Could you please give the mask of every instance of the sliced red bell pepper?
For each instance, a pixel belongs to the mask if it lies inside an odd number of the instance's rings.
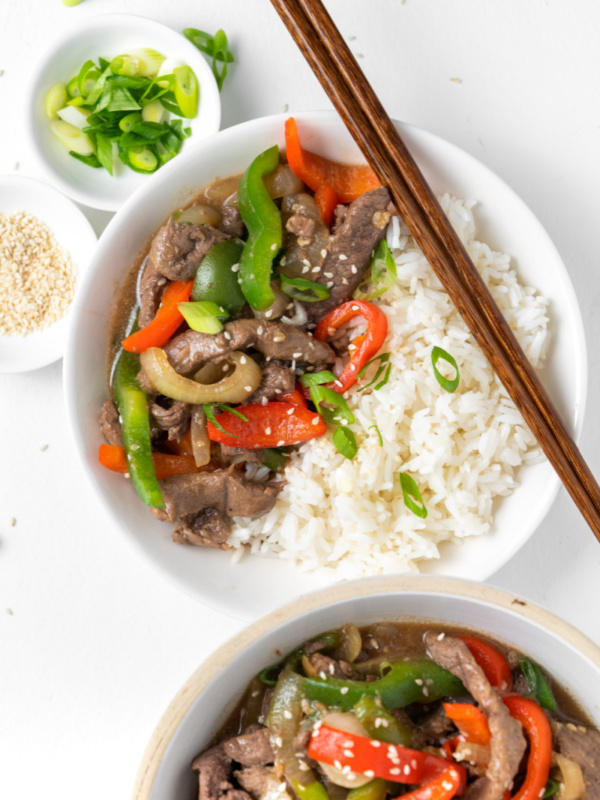
[[[483,671],[491,685],[504,691],[511,691],[513,683],[512,672],[510,667],[506,658],[497,648],[486,642],[471,636],[460,636],[459,638],[465,643],[476,661]]]
[[[452,770],[455,775],[456,789],[465,785],[466,773],[462,766],[453,764],[450,768],[446,759],[414,749],[382,742],[378,740],[351,734],[322,725],[314,728],[308,747],[308,754],[310,758],[342,769],[347,766],[356,773],[404,784],[424,784]]]
[[[318,188],[315,192],[314,199],[320,213],[322,220],[327,227],[331,228],[334,219],[336,207],[340,204],[341,200],[337,193],[329,186],[324,185]]]
[[[291,391],[284,394],[278,395],[278,401],[290,403],[301,406],[307,409],[307,404],[305,399],[302,393],[302,387],[298,384],[296,384],[295,388]]]
[[[417,788],[400,796],[397,800],[449,800],[461,791],[461,777],[456,766],[448,766],[442,773],[432,780]]]
[[[340,202],[345,203],[351,202],[364,193],[378,187],[380,183],[372,169],[366,166],[348,165],[339,164],[324,157],[303,149],[300,143],[295,119],[291,117],[286,120],[285,129],[286,155],[289,165],[295,175],[314,191],[326,185],[338,195]]]
[[[161,480],[176,475],[193,473],[201,470],[196,465],[193,457],[184,455],[174,455],[163,453],[152,453],[153,460],[157,478]],[[115,445],[100,444],[98,458],[101,465],[110,470],[124,474],[128,473],[128,468],[123,447]]]
[[[328,341],[340,327],[354,318],[363,316],[367,324],[367,329],[365,333],[356,337],[349,346],[350,358],[337,381],[330,383],[328,387],[339,393],[343,393],[356,382],[358,372],[379,350],[383,344],[387,335],[388,327],[387,319],[382,309],[370,302],[362,300],[351,300],[337,307],[319,323],[314,333],[314,337],[320,341]]]
[[[529,754],[527,762],[526,777],[519,791],[513,796],[512,800],[539,800],[547,784],[552,760],[552,734],[549,722],[542,708],[533,700],[516,695],[502,698],[511,716],[522,724],[529,742]]]
[[[278,447],[296,444],[324,435],[327,430],[326,423],[321,416],[296,403],[274,401],[266,404],[249,404],[240,406],[239,410],[246,418],[247,422],[227,410],[216,417],[217,422],[228,433],[224,433],[208,421],[208,437],[213,441],[246,449],[257,449]]]
[[[172,454],[178,455],[193,456],[193,450],[191,438],[191,428],[188,429],[182,438],[178,440],[173,440],[165,442],[166,447]]]
[[[168,285],[163,294],[161,304],[154,318],[149,324],[132,334],[121,342],[122,347],[127,351],[137,353],[143,352],[151,347],[162,347],[176,331],[183,321],[183,316],[177,307],[179,303],[189,301],[194,281],[174,281]]]
[[[466,741],[478,745],[489,746],[491,737],[487,716],[477,707],[471,704],[463,703],[444,703],[443,706],[446,714],[455,724]]]

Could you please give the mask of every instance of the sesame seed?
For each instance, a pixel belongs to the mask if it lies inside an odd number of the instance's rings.
[[[417,769],[417,763],[416,759],[412,759],[414,760],[411,760],[411,766],[413,769]],[[454,773],[452,776],[452,777],[456,777]]]
[[[341,762],[339,760],[335,759],[334,761],[334,765],[337,769],[341,770],[342,768]]]
[[[425,697],[428,697],[429,695],[429,688],[426,686],[424,686],[422,690]]]
[[[232,337],[230,333],[226,331],[225,330],[224,334],[223,334],[225,339],[229,341]]]
[[[302,274],[304,274],[310,271],[310,266],[304,266],[302,270]]]
[[[360,310],[359,306],[357,305],[353,305],[351,310],[356,311]]]
[[[324,258],[325,258],[327,254],[327,250],[325,248],[320,251],[320,255]]]
[[[343,285],[348,285],[348,281],[347,278],[343,277],[341,282],[342,282]]]
[[[237,263],[233,265],[232,264],[231,271],[234,272],[234,273],[239,271],[239,263]]]
[[[321,267],[319,266],[312,268],[312,272],[315,273],[317,273],[321,271]]]
[[[292,354],[292,356],[295,360],[296,359],[300,358],[302,356],[302,352],[296,352]]]
[[[438,641],[442,641],[444,639],[445,635],[445,633],[443,632],[439,634],[437,638]]]
[[[273,310],[272,309],[268,309],[265,313],[265,318],[269,319],[273,314]]]
[[[343,752],[344,756],[345,756],[348,758],[354,757],[354,753],[349,749],[345,749]]]
[[[371,740],[370,742],[371,746],[378,748],[381,746],[381,742],[377,740]]]
[[[11,608],[7,607],[6,609],[5,607],[5,614],[11,616],[15,615],[14,614],[13,610]]]
[[[278,789],[281,793],[282,792],[286,791],[287,787],[287,785],[285,781],[278,785]]]
[[[394,767],[389,770],[389,772],[390,774],[395,775],[399,775],[401,771],[400,768],[396,767]]]
[[[249,277],[252,281],[253,280],[255,276],[254,277],[254,273],[251,273]]]
[[[347,255],[343,254],[339,254],[338,258],[340,261],[344,261],[347,260]]]
[[[320,421],[320,418],[317,416],[312,419],[311,424],[316,425],[318,425]],[[347,692],[347,688],[345,686],[346,690]],[[344,694],[343,690],[342,688],[342,691]]]
[[[242,365],[247,363],[247,361],[246,357],[242,355],[240,358],[240,362],[238,363],[242,364]]]
[[[273,430],[269,427],[266,427],[264,432],[265,432],[266,435],[270,435],[272,431]]]
[[[357,269],[355,265],[352,265],[351,267],[351,271],[353,274],[357,274]]]
[[[318,720],[314,725],[313,727],[313,731],[318,731],[322,725],[322,720]]]
[[[13,528],[16,524],[16,518],[14,517],[12,517],[10,521],[11,528],[12,526]]]
[[[451,782],[447,781],[443,781],[442,784],[443,788],[449,791],[453,788],[453,784]]]
[[[277,442],[277,447],[284,446],[285,444],[285,440],[281,440]]]
[[[292,715],[291,711],[287,710],[284,710],[284,716],[288,719],[292,719],[293,715]]]
[[[354,741],[350,740],[348,740],[344,742],[343,745],[345,748],[350,748],[354,747]]]
[[[348,687],[342,687],[340,691],[342,695],[343,694],[347,694],[349,690]],[[319,420],[317,419],[319,418],[315,418],[312,424],[317,424]]]
[[[245,391],[252,392],[253,390],[252,386],[248,385],[244,387],[244,389]]]
[[[371,778],[374,777],[374,771],[370,770],[366,770],[363,774],[367,777]]]
[[[323,272],[324,276],[328,278],[332,278],[333,277],[333,273],[331,272]]]
[[[306,259],[302,259],[302,263],[306,266],[311,267],[311,264],[309,260],[305,258]]]
[[[266,405],[268,402],[268,398],[266,396],[261,399],[261,401],[262,405]]]
[[[275,243],[274,242],[271,246],[271,250],[273,251],[277,250],[277,244]]]
[[[409,775],[411,771],[410,766],[407,764],[406,764],[403,769],[403,771],[405,775]]]
[[[281,748],[283,744],[282,738],[281,736],[277,736],[275,739],[275,743],[277,747]]]
[[[326,285],[328,287],[326,288],[331,288],[334,284],[334,282],[332,281],[328,281]]]
[[[419,686],[423,686],[423,679],[418,678],[416,679],[415,680],[415,684]]]
[[[251,697],[253,697],[253,698],[258,696],[260,692],[257,690],[251,693]]]
[[[291,416],[294,413],[295,409],[296,408],[290,408],[286,413]]]
[[[257,334],[258,336],[262,335],[263,331],[263,329],[262,325],[257,328]]]

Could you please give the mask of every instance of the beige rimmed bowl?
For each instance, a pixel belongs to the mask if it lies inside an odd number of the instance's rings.
[[[190,768],[193,758],[206,746],[235,707],[248,683],[256,673],[311,636],[351,621],[361,625],[381,620],[429,621],[437,625],[459,625],[484,633],[526,653],[544,667],[600,725],[600,649],[572,626],[528,600],[485,585],[459,580],[426,576],[371,578],[345,583],[304,596],[253,623],[207,658],[178,693],[162,717],[145,751],[134,786],[132,800],[168,800],[192,797],[197,778]]]

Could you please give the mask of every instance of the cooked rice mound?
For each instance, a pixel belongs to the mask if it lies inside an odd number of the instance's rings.
[[[388,338],[381,352],[390,351],[392,367],[389,381],[380,391],[350,389],[347,400],[357,420],[353,428],[360,449],[352,462],[337,451],[328,435],[304,444],[290,458],[285,473],[286,484],[270,514],[255,520],[237,519],[228,542],[235,549],[247,545],[252,553],[295,560],[302,570],[334,569],[337,580],[395,572],[417,572],[422,559],[439,558],[438,543],[486,533],[493,524],[493,498],[510,494],[516,486],[518,466],[540,459],[536,442],[407,229],[395,218],[387,236],[398,267],[398,285],[378,300],[389,321]],[[444,196],[440,202],[534,367],[540,367],[548,348],[547,300],[519,282],[508,255],[496,252],[476,239],[472,203]],[[455,393],[448,393],[438,383],[432,371],[431,350],[436,344],[457,359],[461,381]],[[428,512],[426,519],[417,518],[404,504],[398,473],[407,472],[416,480]],[[384,443],[380,446],[376,424]]]

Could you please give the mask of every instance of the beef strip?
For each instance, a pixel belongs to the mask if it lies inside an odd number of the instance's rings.
[[[246,766],[263,766],[274,763],[275,756],[271,746],[268,729],[263,727],[247,732],[228,740],[224,744],[224,749],[226,754],[234,761]]]
[[[303,214],[294,213],[287,221],[285,225],[286,230],[298,237],[307,239],[312,237],[315,231],[315,220]]]
[[[155,402],[151,403],[149,410],[159,428],[168,432],[168,441],[179,440],[185,435],[189,427],[191,414],[191,405],[182,401],[174,401],[167,409]]]
[[[204,225],[184,224],[171,221],[159,229],[151,244],[149,256],[149,260],[154,263],[159,273],[173,281],[188,281],[193,279],[200,264],[204,257],[215,244],[231,237],[208,224]]]
[[[230,781],[231,765],[231,759],[227,756],[222,743],[209,749],[194,759],[191,767],[199,773],[199,800],[220,800],[234,789]]]
[[[322,677],[332,677],[344,679],[361,679],[361,675],[348,662],[341,660],[336,660],[318,652],[313,654],[309,658],[310,664],[316,669],[318,674]]]
[[[221,444],[219,444],[221,459],[222,463],[226,464],[237,463],[244,461],[262,465],[263,461],[263,449],[250,450],[238,447]]]
[[[215,508],[206,508],[196,514],[192,514],[182,518],[174,529],[172,537],[174,542],[182,544],[187,544],[223,550],[228,550],[227,539],[231,531],[231,521]]]
[[[424,736],[427,745],[436,747],[440,747],[450,733],[454,731],[454,724],[447,716],[442,705],[434,711],[424,718],[419,720],[419,726]]]
[[[139,310],[138,323],[140,327],[144,327],[151,322],[155,316],[159,306],[163,292],[168,282],[166,277],[159,272],[153,259],[147,257],[145,261],[139,283],[139,289],[138,289],[140,309]]]
[[[599,800],[600,796],[600,731],[571,723],[559,723],[557,727],[556,740],[559,752],[567,758],[578,764],[581,768],[586,789],[585,800]]]
[[[260,384],[253,394],[248,398],[247,402],[252,403],[260,403],[275,399],[280,395],[292,391],[295,386],[295,374],[293,369],[289,366],[284,364],[279,361],[270,361],[263,366]]]
[[[327,284],[331,296],[325,300],[304,304],[310,322],[318,322],[337,306],[349,299],[362,280],[365,272],[370,263],[373,250],[382,239],[390,216],[387,206],[390,202],[390,196],[386,187],[380,187],[362,195],[350,204],[344,213],[338,216],[336,227],[327,244],[327,251],[318,276],[311,274],[311,279]]]
[[[193,514],[197,514],[207,508],[213,508],[228,517],[236,516],[253,517],[261,516],[272,509],[281,486],[266,484],[252,483],[230,469],[173,476],[159,482],[161,487],[166,507],[164,514],[159,514],[159,518],[174,522]]]
[[[254,319],[239,319],[225,324],[224,331],[217,334],[208,334],[189,330],[175,337],[163,347],[173,368],[180,374],[187,375],[193,372],[207,362],[236,350],[255,349],[271,360],[281,360],[312,364],[332,364],[336,355],[328,345],[313,338],[302,328],[281,323]]]
[[[112,400],[108,400],[103,403],[99,418],[99,422],[102,433],[107,443],[111,445],[117,445],[122,446],[122,437],[118,411],[115,404]]]
[[[244,238],[244,224],[238,207],[232,203],[226,202],[220,208],[223,218],[222,223],[218,226],[219,230],[235,238]]]
[[[429,632],[425,636],[425,644],[432,658],[459,678],[487,716],[491,734],[490,759],[485,777],[480,778],[470,785],[465,795],[466,800],[500,800],[506,789],[510,787],[519,767],[526,745],[520,723],[512,718],[507,709],[464,643],[459,639],[449,636],[439,639],[435,633]]]
[[[270,780],[275,779],[275,775],[273,769],[263,766],[256,765],[243,768],[234,772],[234,776],[242,788],[252,796],[253,800],[259,800],[265,791]]]

